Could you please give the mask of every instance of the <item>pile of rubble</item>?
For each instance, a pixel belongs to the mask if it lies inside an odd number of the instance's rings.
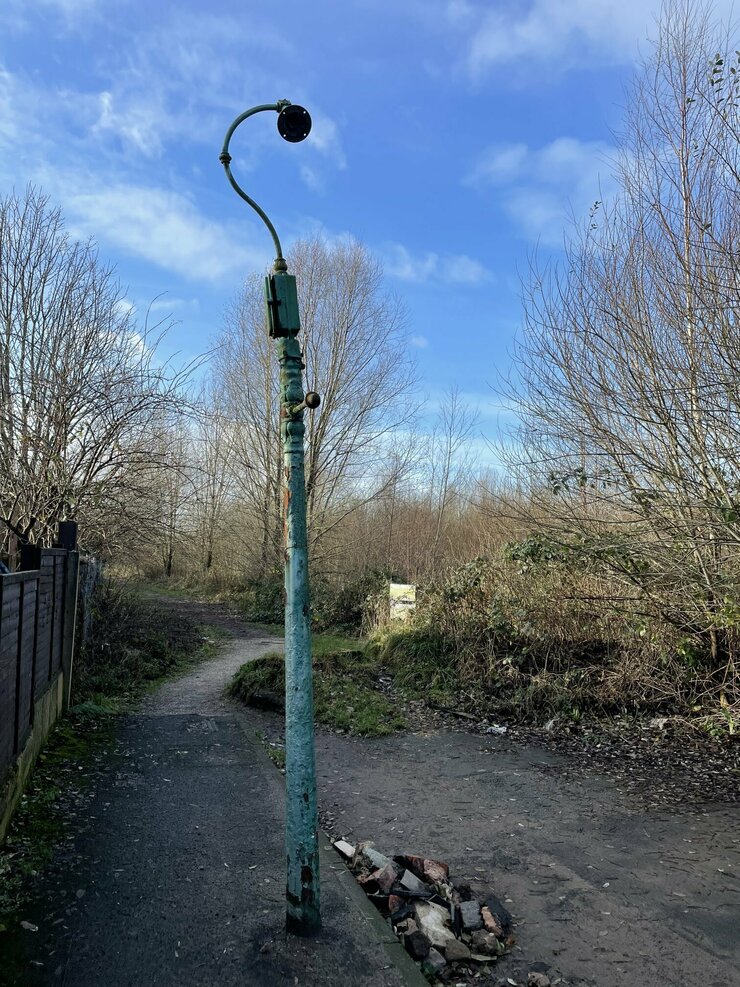
[[[494,962],[513,943],[511,914],[496,896],[490,895],[481,901],[475,900],[468,883],[450,879],[448,864],[414,855],[399,855],[389,858],[375,849],[372,843],[366,842],[354,847],[341,839],[334,843],[335,848],[346,860],[367,895],[386,916],[412,958],[420,963],[424,973],[443,977],[455,965],[475,966]]]

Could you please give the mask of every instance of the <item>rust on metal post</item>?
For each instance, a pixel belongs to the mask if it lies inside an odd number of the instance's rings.
[[[273,239],[276,255],[272,274],[264,280],[270,336],[275,339],[280,367],[281,403],[280,424],[284,463],[285,607],[286,759],[286,853],[287,857],[286,924],[288,930],[305,936],[320,929],[318,830],[314,744],[311,645],[304,466],[304,408],[317,408],[320,398],[312,392],[303,395],[301,350],[296,336],[300,328],[296,279],[288,273],[278,234],[263,209],[240,187],[231,170],[230,141],[239,125],[257,112],[272,111],[278,112],[278,131],[284,139],[294,144],[307,138],[311,128],[310,114],[303,108],[282,99],[273,104],[263,104],[249,109],[234,120],[226,134],[219,159],[233,189],[261,218]]]
[[[320,928],[319,889],[318,819],[315,772],[311,640],[304,465],[304,443],[302,357],[300,345],[295,335],[275,339],[279,356],[281,388],[281,434],[283,443],[284,471],[285,588],[286,593],[285,641],[286,735],[286,775],[287,929],[300,934],[309,934]]]

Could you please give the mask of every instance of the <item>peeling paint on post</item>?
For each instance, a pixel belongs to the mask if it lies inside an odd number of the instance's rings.
[[[265,278],[265,293],[270,337],[275,339],[280,366],[281,396],[281,430],[284,464],[285,589],[286,772],[287,930],[306,936],[320,928],[318,833],[313,718],[312,673],[304,462],[304,408],[317,408],[321,398],[313,392],[303,395],[301,347],[296,337],[300,329],[296,281],[288,271],[277,232],[262,208],[243,190],[231,172],[230,141],[238,125],[258,112],[276,111],[280,136],[294,144],[306,139],[311,129],[311,115],[303,108],[281,99],[277,103],[256,105],[238,116],[227,131],[219,159],[233,189],[258,214],[271,235],[276,251],[273,273]]]
[[[285,545],[286,551],[285,583],[286,597],[285,627],[286,749],[286,779],[287,929],[305,936],[320,928],[318,828],[315,770],[310,617],[304,464],[304,434],[303,409],[296,410],[303,401],[302,371],[303,367],[300,344],[294,335],[276,339],[280,366],[281,390],[281,430],[284,460]]]

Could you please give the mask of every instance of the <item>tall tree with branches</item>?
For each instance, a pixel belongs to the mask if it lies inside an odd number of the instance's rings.
[[[653,48],[629,92],[628,109],[616,163],[618,193],[611,202],[597,203],[585,228],[570,239],[561,268],[533,268],[525,294],[526,324],[518,349],[517,383],[512,396],[519,407],[521,424],[514,468],[532,493],[538,522],[574,551],[609,568],[640,599],[642,608],[705,642],[715,668],[732,678],[735,630],[740,612],[740,299],[740,152],[738,143],[740,58],[726,33],[712,25],[710,8],[682,0],[663,7]]]
[[[404,333],[404,312],[400,301],[384,289],[380,265],[362,244],[349,239],[330,246],[320,239],[298,242],[290,252],[289,264],[298,281],[307,389],[318,390],[322,398],[321,409],[306,416],[306,494],[311,551],[316,558],[328,543],[325,535],[361,504],[377,496],[392,480],[385,467],[390,457],[391,433],[409,423],[414,407],[411,399],[415,378]],[[266,329],[261,277],[249,280],[232,307],[217,345],[214,374],[230,424],[234,488],[249,512],[248,532],[259,559],[253,559],[259,571],[280,567],[282,555],[281,492],[282,487],[277,360]]]
[[[165,420],[175,413],[186,373],[175,373],[156,359],[157,329],[137,327],[112,271],[101,263],[93,243],[75,242],[65,231],[62,215],[41,192],[29,187],[23,195],[10,195],[0,201],[0,521],[6,533],[11,531],[28,541],[49,543],[58,521],[70,517],[80,521],[87,545],[103,551],[128,518],[135,527],[154,468],[168,464],[156,439]]]

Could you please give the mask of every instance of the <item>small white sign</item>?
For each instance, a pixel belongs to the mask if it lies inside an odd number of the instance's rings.
[[[390,615],[391,619],[407,620],[414,611],[416,604],[416,586],[411,584],[401,584],[391,582],[389,591],[390,601]]]

